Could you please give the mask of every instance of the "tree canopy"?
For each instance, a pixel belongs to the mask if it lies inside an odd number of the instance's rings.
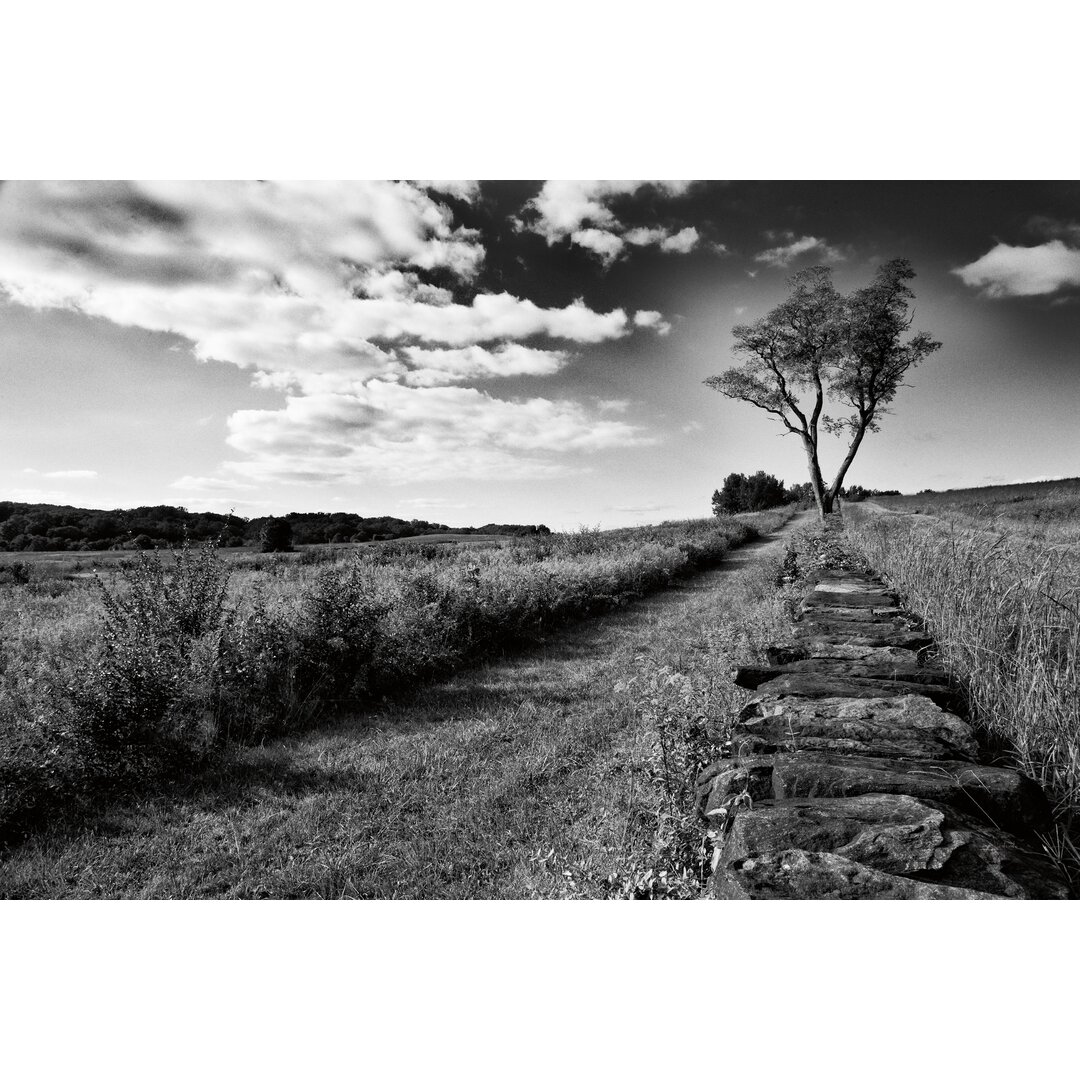
[[[725,478],[723,488],[714,492],[712,498],[713,513],[718,516],[722,514],[759,511],[779,506],[790,500],[783,481],[760,470],[751,476],[733,472]]]
[[[881,266],[870,284],[845,297],[836,290],[829,267],[816,266],[793,275],[790,296],[757,322],[733,327],[734,351],[745,362],[705,381],[706,385],[735,400],[742,400],[775,416],[789,432],[800,437],[807,459],[811,483],[821,516],[831,512],[847,472],[867,431],[876,431],[909,370],[942,345],[923,330],[906,337],[913,321],[908,308],[915,295],[906,283],[916,275],[907,259],[894,259]],[[831,485],[825,487],[819,459],[820,430],[849,438],[846,454]],[[824,412],[827,401],[846,411],[833,417]]]

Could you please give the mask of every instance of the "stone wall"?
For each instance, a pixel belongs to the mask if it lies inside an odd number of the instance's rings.
[[[769,650],[770,666],[739,668],[736,683],[757,692],[736,719],[730,756],[715,761],[698,776],[698,805],[716,836],[713,872],[707,894],[713,899],[1067,899],[1068,885],[1041,851],[1034,834],[1049,825],[1049,808],[1040,787],[1018,772],[981,763],[979,745],[964,715],[963,699],[941,668],[922,660],[930,640],[917,619],[900,609],[896,596],[871,574],[832,570],[814,574],[796,617],[794,647]]]

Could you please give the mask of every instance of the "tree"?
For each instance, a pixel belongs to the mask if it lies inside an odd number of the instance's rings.
[[[718,516],[727,513],[759,511],[782,505],[788,498],[783,482],[759,469],[751,478],[739,473],[728,474],[722,490],[714,492],[712,499],[713,513]]]
[[[734,326],[734,352],[746,359],[742,366],[705,380],[706,385],[735,400],[742,400],[777,417],[787,431],[800,437],[807,460],[812,489],[821,516],[831,513],[845,476],[867,431],[875,431],[909,370],[942,345],[921,331],[904,340],[912,321],[907,308],[914,295],[906,283],[915,276],[908,259],[894,259],[879,268],[871,284],[845,298],[834,288],[829,267],[817,266],[796,274],[790,281],[792,295],[754,324]],[[833,482],[826,488],[819,460],[819,430],[849,437],[847,451]],[[851,411],[845,416],[831,417],[823,413],[826,398]]]
[[[260,534],[261,549],[262,553],[279,552],[290,552],[294,550],[292,544],[292,526],[287,519],[270,517],[266,520],[262,527]]]
[[[808,480],[804,483],[791,485],[787,490],[787,501],[790,503],[805,503],[808,505],[816,500],[812,486]]]

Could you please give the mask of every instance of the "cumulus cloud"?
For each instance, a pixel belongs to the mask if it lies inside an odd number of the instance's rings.
[[[979,289],[986,295],[993,298],[1044,295],[1055,293],[1061,289],[1080,286],[1080,249],[1068,246],[1060,239],[1054,239],[1035,247],[1021,247],[1000,243],[976,261],[952,271],[968,286]]]
[[[815,257],[829,262],[842,261],[845,257],[842,251],[828,244],[824,239],[807,235],[796,237],[795,233],[788,231],[779,233],[773,232],[765,234],[771,241],[781,241],[778,245],[763,251],[754,256],[755,261],[779,268],[784,268],[791,264],[796,258],[813,252]]]
[[[640,310],[635,313],[633,321],[637,327],[654,329],[660,336],[665,336],[671,331],[671,324],[664,319],[660,312]]]
[[[550,245],[565,239],[599,256],[605,265],[611,265],[625,250],[627,246],[642,247],[654,246],[665,252],[686,253],[696,247],[700,239],[696,229],[690,227],[674,232],[662,226],[630,228],[620,222],[608,203],[619,196],[632,196],[647,187],[669,198],[685,194],[691,186],[691,181],[546,181],[538,195],[527,203],[524,216],[527,220],[518,222],[519,227],[528,229],[544,237]]]
[[[635,443],[643,435],[628,425],[598,418],[574,403],[535,398],[512,403],[449,383],[509,376],[550,376],[571,361],[564,344],[587,345],[618,339],[645,325],[666,332],[658,313],[594,312],[581,298],[561,307],[543,308],[525,297],[474,290],[486,253],[477,231],[458,226],[439,193],[470,201],[479,195],[475,183],[427,181],[323,183],[15,182],[0,188],[0,293],[29,307],[70,309],[132,327],[174,333],[189,340],[196,358],[230,363],[251,370],[255,384],[289,394],[284,410],[238,413],[229,420],[230,443],[252,459],[233,463],[218,478],[180,477],[179,489],[230,491],[268,476],[310,483],[358,476],[371,468],[403,477],[413,468],[491,475],[521,459],[531,471],[559,468],[544,456]],[[581,225],[606,196],[599,188],[587,195],[584,212],[565,209],[560,220]]]
[[[470,180],[419,180],[415,182],[418,186],[437,193],[451,196],[465,202],[473,203],[480,194],[480,185],[478,181]]]
[[[587,228],[577,230],[570,234],[572,242],[599,255],[606,265],[610,265],[619,255],[625,247],[625,241],[615,233],[605,229]]]
[[[390,482],[403,482],[417,478],[553,476],[568,471],[548,454],[572,450],[593,451],[652,442],[648,434],[623,421],[597,418],[576,402],[544,399],[501,400],[474,388],[451,386],[413,387],[374,379],[348,393],[327,393],[288,397],[282,410],[243,410],[230,417],[228,442],[250,459],[229,464],[230,471],[243,478],[291,483],[329,483],[356,475],[376,475]]]
[[[699,239],[699,235],[696,227],[690,226],[661,240],[660,244],[661,250],[670,252],[687,253],[697,246]]]
[[[544,350],[526,347],[516,343],[506,343],[493,350],[474,345],[459,349],[425,349],[413,346],[406,347],[403,351],[413,369],[403,374],[403,382],[413,386],[443,385],[478,378],[510,377],[523,375],[542,376],[554,374],[567,364],[570,355],[565,350]]]

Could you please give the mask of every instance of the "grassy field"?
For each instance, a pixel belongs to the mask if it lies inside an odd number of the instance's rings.
[[[19,834],[58,805],[95,793],[101,787],[126,790],[190,771],[223,743],[252,742],[304,730],[345,709],[355,709],[484,659],[527,646],[560,626],[618,607],[719,561],[729,548],[777,525],[791,510],[762,515],[670,523],[639,530],[587,530],[479,547],[409,543],[223,559],[212,546],[132,555],[88,576],[65,573],[51,560],[0,566],[0,834]]]
[[[690,806],[692,776],[710,752],[703,729],[708,716],[730,716],[746,694],[731,685],[730,667],[760,658],[761,648],[784,638],[789,626],[784,594],[775,588],[780,542],[771,551],[734,553],[715,569],[705,569],[646,599],[609,609],[605,617],[553,632],[518,655],[459,671],[450,677],[326,721],[319,729],[256,745],[228,744],[193,773],[123,799],[105,798],[62,810],[9,852],[0,866],[0,897],[695,897],[710,854]],[[601,544],[602,535],[578,535],[577,546]],[[778,527],[782,514],[758,520],[762,530]]]
[[[433,533],[398,539],[338,544],[297,545],[294,552],[263,555],[257,546],[219,547],[218,556],[227,561],[242,561],[257,565],[261,561],[288,560],[304,563],[323,561],[337,561],[359,549],[386,548],[413,548],[430,545],[446,545],[477,547],[498,547],[518,542],[518,538],[505,534]],[[87,575],[95,571],[110,572],[137,559],[137,552],[130,550],[94,551],[22,552],[0,551],[0,573],[10,577],[12,566],[24,566],[27,573],[37,576]]]
[[[1052,543],[1073,543],[1080,539],[1080,478],[1058,480],[881,498],[873,500],[885,508],[906,513],[925,514],[1005,535]]]
[[[946,662],[967,687],[975,719],[1004,756],[1045,786],[1056,806],[1058,830],[1047,842],[1062,858],[1075,880],[1080,864],[1078,833],[1080,826],[1080,552],[1074,542],[1080,522],[1080,482],[1058,486],[1037,485],[947,493],[941,496],[875,500],[885,512],[871,504],[845,507],[846,535],[862,554],[901,591],[909,607],[925,617]]]

